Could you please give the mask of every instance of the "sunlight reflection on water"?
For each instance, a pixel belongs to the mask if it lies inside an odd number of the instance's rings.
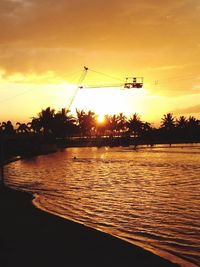
[[[162,145],[151,148],[142,147],[137,150],[127,147],[110,148],[106,147],[100,148],[69,148],[62,152],[38,157],[28,160],[13,162],[6,167],[7,184],[40,195],[36,200],[36,204],[50,211],[128,240],[169,258],[168,254],[177,256],[188,261],[184,266],[200,265],[200,176],[200,145],[174,145],[170,147]]]

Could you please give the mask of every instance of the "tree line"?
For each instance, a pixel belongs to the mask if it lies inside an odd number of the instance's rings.
[[[122,113],[111,115],[105,115],[103,122],[98,122],[98,115],[92,111],[76,110],[76,116],[72,115],[69,110],[63,109],[56,111],[48,106],[46,109],[42,109],[40,113],[35,117],[34,117],[27,123],[16,122],[15,128],[11,121],[4,122],[0,123],[0,133],[7,136],[42,136],[45,138],[66,138],[81,137],[85,138],[100,137],[107,137],[111,138],[120,137],[129,137],[143,141],[149,141],[174,140],[199,141],[200,137],[200,120],[192,116],[187,117],[181,116],[177,118],[171,113],[164,114],[161,120],[160,126],[157,128],[150,123],[142,120],[139,114],[135,113],[128,118]]]

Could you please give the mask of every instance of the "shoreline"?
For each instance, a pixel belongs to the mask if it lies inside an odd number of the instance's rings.
[[[105,146],[114,147],[120,147],[118,146],[127,147],[132,146],[136,147],[145,145],[146,146],[153,147],[157,145],[166,145],[191,144],[200,144],[200,138],[179,138],[181,139],[171,138],[166,139],[158,138],[149,138],[143,139],[136,137],[137,138],[123,136],[105,137],[86,137],[88,138],[81,137],[49,139],[40,139],[39,136],[22,136],[16,137],[8,136],[4,143],[0,137],[0,164],[1,166],[20,158],[30,158],[35,156],[48,154],[57,152],[57,151],[72,147],[101,147]]]
[[[51,146],[47,148],[49,149],[48,150],[38,151],[38,153],[31,154],[31,153],[27,155],[16,155],[10,156],[4,159],[3,164],[1,162],[0,166],[4,166],[13,162],[20,160],[28,159],[39,156],[55,153],[59,151],[62,151],[68,148],[72,148],[89,147],[96,147],[98,148],[107,146],[110,147],[130,147],[139,148],[142,146],[144,146],[154,148],[157,146],[164,145],[168,145],[169,147],[173,147],[173,145],[200,145],[200,141],[192,142],[188,141],[183,142],[171,142],[173,143],[167,142],[159,142],[151,144],[147,143],[141,143],[125,145],[121,144],[115,144],[114,146],[103,144],[98,146],[96,142],[92,143],[85,143],[83,142],[79,144],[73,144],[71,143],[70,145],[59,147],[59,146],[55,148],[55,145],[54,143],[53,146],[54,149],[51,150]]]
[[[141,267],[153,266],[156,267],[174,267],[179,265],[170,262],[154,254],[134,245],[105,233],[96,230],[83,225],[43,211],[35,207],[32,202],[33,196],[27,193],[5,187],[0,190],[0,211],[1,215],[0,226],[0,266],[5,267],[18,266],[22,267],[27,266],[49,267],[54,266],[67,266],[74,267],[85,266],[105,267],[109,266],[122,267],[131,265]]]
[[[191,267],[198,267],[198,266],[179,257],[169,253],[165,251],[165,252],[156,248],[156,250],[151,248],[151,246],[142,246],[142,244],[136,241],[134,242],[132,242],[126,238],[123,238],[113,234],[106,232],[101,229],[86,225],[78,221],[79,220],[72,219],[69,217],[63,216],[58,213],[54,212],[55,211],[50,211],[46,209],[42,206],[37,203],[37,199],[38,195],[36,194],[33,199],[32,202],[34,206],[40,210],[45,211],[43,212],[51,214],[54,216],[63,218],[65,220],[70,221],[88,228],[90,229],[97,230],[97,231],[110,236],[118,239],[134,246],[138,247],[138,249],[141,249],[153,254],[154,255],[166,260],[178,267],[179,266],[186,267],[190,266]]]

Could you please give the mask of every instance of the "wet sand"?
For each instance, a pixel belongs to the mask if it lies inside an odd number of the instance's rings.
[[[31,202],[32,196],[26,193],[13,190],[13,189],[6,188],[0,190],[0,267],[11,267],[16,266],[25,267],[49,267],[53,266],[86,267],[112,267],[110,266],[121,267],[131,266],[144,267],[150,266],[155,267],[174,267],[179,265],[173,264],[168,261],[138,247],[109,235],[68,220],[64,219],[42,211],[33,206]]]

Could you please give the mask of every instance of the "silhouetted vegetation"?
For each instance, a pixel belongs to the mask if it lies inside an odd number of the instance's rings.
[[[150,145],[162,143],[200,142],[200,121],[192,116],[187,117],[182,116],[175,118],[172,113],[165,114],[161,119],[160,128],[153,127],[151,123],[142,121],[139,115],[135,113],[131,117],[127,118],[123,113],[112,115],[105,115],[104,121],[98,122],[98,116],[92,111],[76,110],[76,116],[72,115],[69,110],[63,109],[57,112],[49,107],[40,111],[37,116],[32,118],[30,122],[26,123],[17,122],[14,128],[11,121],[4,122],[0,123],[0,130],[1,152],[4,156],[4,159],[19,155],[26,157],[42,153],[50,152],[56,149],[55,144],[57,147],[76,146],[99,146],[108,145],[112,146],[123,145],[132,145],[145,144]]]

